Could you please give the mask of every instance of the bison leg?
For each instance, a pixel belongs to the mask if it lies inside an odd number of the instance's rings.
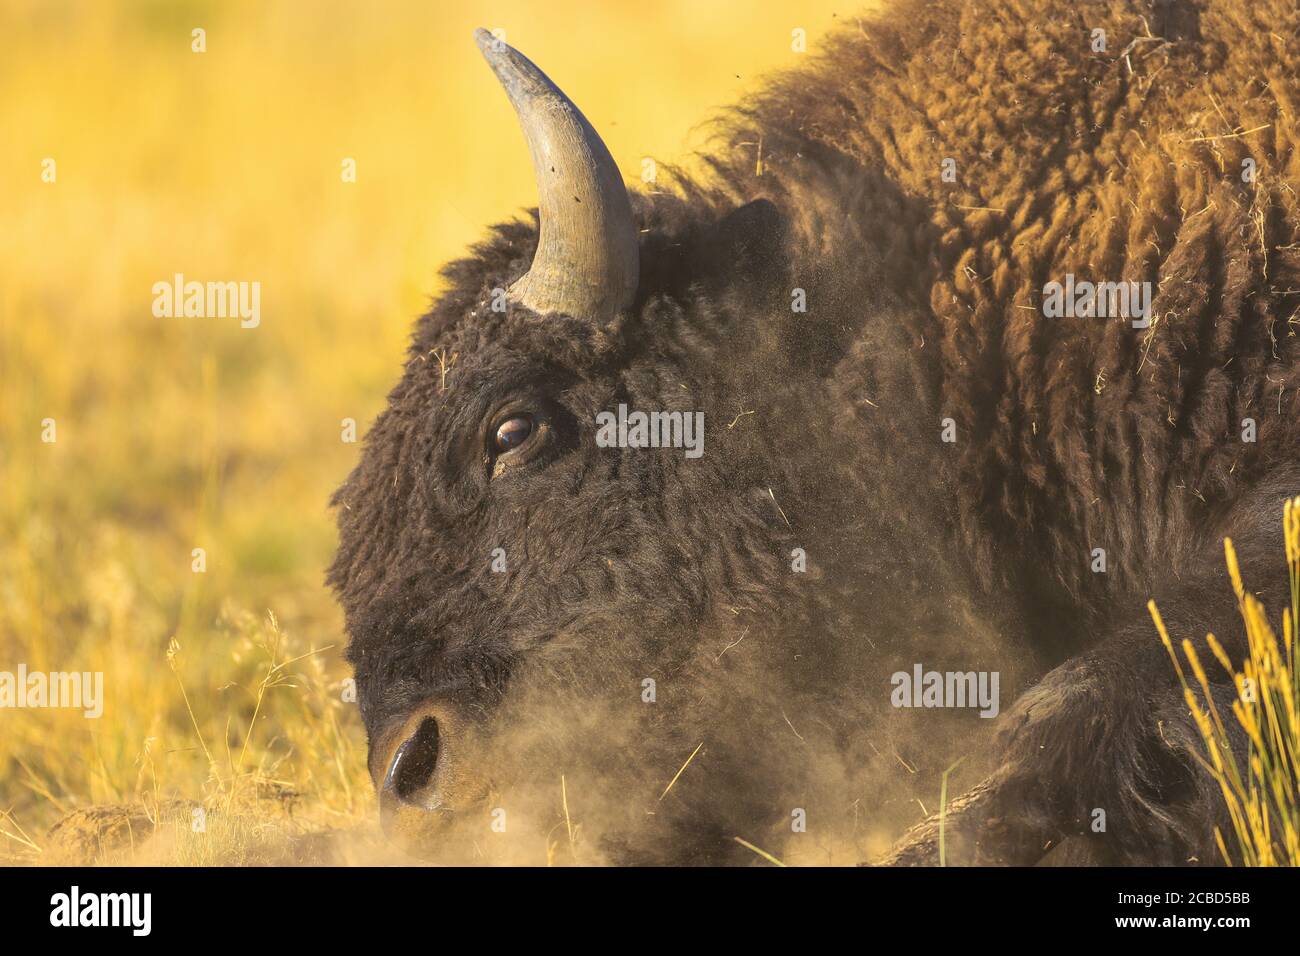
[[[1144,606],[1091,650],[1060,665],[1019,698],[998,721],[996,772],[945,810],[943,830],[946,863],[1031,865],[1063,839],[1082,835],[1104,859],[1120,864],[1177,865],[1218,860],[1213,838],[1215,825],[1225,825],[1220,795],[1209,776],[1199,769],[1194,755],[1203,753],[1200,736],[1190,716],[1172,663]],[[1156,598],[1174,641],[1190,638],[1208,669],[1219,711],[1229,713],[1235,690],[1204,644],[1207,631],[1215,633],[1232,660],[1239,662],[1244,654],[1236,600],[1223,574],[1215,574]],[[940,818],[936,815],[913,828],[884,860],[908,866],[939,863]],[[1285,579],[1269,580],[1265,598],[1289,594]],[[1281,566],[1280,541],[1271,563]]]
[[[945,862],[1033,864],[1062,839],[1085,837],[1095,854],[1111,863],[1161,865],[1216,862],[1215,826],[1228,830],[1221,794],[1195,758],[1203,753],[1203,743],[1188,711],[1174,666],[1156,631],[1142,596],[1115,600],[1127,605],[1088,651],[1054,668],[1001,716],[997,732],[998,770],[944,811]],[[1300,490],[1300,477],[1288,469],[1255,487],[1197,547],[1198,565],[1184,568],[1177,584],[1154,595],[1173,641],[1190,640],[1206,667],[1219,712],[1229,713],[1236,690],[1207,647],[1205,635],[1213,632],[1235,665],[1247,655],[1238,602],[1224,570],[1220,541],[1232,536],[1245,583],[1276,615],[1291,595],[1281,531],[1281,502]],[[939,817],[915,826],[885,859],[901,865],[939,862]],[[1233,749],[1245,753],[1244,733],[1229,719]],[[1140,595],[1144,585],[1125,588]]]
[[[1067,838],[1086,837],[1097,857],[1116,864],[1176,865],[1213,860],[1213,826],[1220,821],[1219,796],[1209,777],[1198,770],[1192,754],[1200,749],[1199,737],[1178,689],[1151,687],[1164,678],[1125,670],[1114,660],[1099,657],[1072,660],[1049,674],[1006,713],[998,732],[999,764],[988,778],[906,833],[881,862],[888,865],[939,865],[941,857],[949,865],[1033,865]],[[1216,691],[1220,708],[1227,708],[1232,687],[1226,684]]]
[[[1022,801],[1011,798],[1015,785],[1003,768],[948,804],[943,813],[934,815],[911,828],[877,864],[891,866],[980,865],[1031,865],[1060,839],[1060,829],[1047,820],[1032,816],[1006,815],[1005,810]]]

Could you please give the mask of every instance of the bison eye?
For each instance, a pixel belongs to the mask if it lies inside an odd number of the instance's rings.
[[[517,416],[508,419],[500,424],[496,430],[494,438],[494,447],[497,452],[504,453],[514,450],[524,443],[533,432],[533,423],[531,417]]]

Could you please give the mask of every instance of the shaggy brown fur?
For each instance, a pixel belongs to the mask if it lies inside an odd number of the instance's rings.
[[[403,379],[371,433],[362,463],[338,495],[342,544],[330,577],[345,605],[372,752],[420,701],[447,701],[465,730],[453,743],[463,820],[513,775],[551,781],[567,768],[612,797],[598,825],[614,859],[729,859],[735,833],[779,841],[796,806],[824,829],[859,840],[863,815],[888,832],[909,821],[908,796],[936,797],[937,772],[981,737],[986,721],[938,711],[900,712],[888,707],[889,674],[918,662],[938,670],[1000,670],[1004,700],[1043,675],[1001,718],[992,770],[949,824],[956,860],[1032,862],[1059,840],[1085,836],[1107,861],[1208,861],[1218,800],[1186,756],[1197,740],[1143,606],[1154,594],[1177,636],[1238,633],[1218,541],[1234,536],[1249,580],[1282,595],[1280,500],[1300,491],[1295,320],[1300,303],[1300,158],[1296,153],[1300,15],[1293,0],[1152,2],[905,0],[833,33],[805,67],[785,73],[722,122],[709,176],[633,200],[643,225],[642,284],[632,311],[609,325],[489,311],[490,295],[528,267],[536,227],[510,223],[446,273],[451,287],[419,325]],[[594,447],[593,415],[622,401],[635,408],[705,410],[706,457]],[[1042,287],[1071,273],[1089,281],[1151,281],[1153,326],[1140,331],[1121,318],[1044,318]],[[508,398],[549,409],[556,437],[515,472],[493,479],[481,446],[492,411]],[[922,826],[894,859],[932,861],[933,831]],[[708,745],[665,802],[654,797],[699,741]],[[508,576],[487,571],[495,546],[515,561]],[[811,573],[791,574],[789,552],[806,548]],[[641,702],[640,681],[659,681],[659,704]],[[1087,828],[1096,807],[1107,810],[1107,833]],[[808,313],[791,311],[792,289],[806,290]],[[1107,573],[1091,571],[1093,548],[1106,549]],[[957,441],[940,442],[941,420],[953,419]],[[1092,52],[1093,29],[1105,29],[1107,52]],[[1241,441],[1245,418],[1257,422],[1257,442]],[[943,160],[956,160],[956,183],[942,181]]]

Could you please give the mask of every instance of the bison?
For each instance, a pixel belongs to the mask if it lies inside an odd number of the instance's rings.
[[[813,53],[720,117],[699,166],[629,192],[600,137],[574,104],[532,61],[483,30],[476,40],[519,117],[541,197],[530,219],[503,223],[444,273],[446,289],[417,324],[402,376],[369,432],[359,464],[335,496],[341,543],[328,577],[343,607],[384,828],[415,854],[447,859],[488,858],[514,835],[559,833],[581,862],[757,863],[754,848],[795,861],[862,860],[889,848],[889,863],[938,862],[938,795],[947,770],[959,789],[946,805],[946,862],[1023,864],[1073,859],[1132,864],[1211,862],[1220,798],[1196,760],[1200,740],[1145,605],[1154,596],[1176,637],[1220,636],[1234,658],[1243,654],[1237,601],[1223,569],[1222,537],[1234,538],[1246,580],[1267,597],[1289,594],[1279,524],[1282,499],[1300,492],[1299,345],[1294,328],[1300,307],[1300,14],[1293,0],[902,0],[831,32]],[[681,440],[692,422],[702,423],[696,455]]]

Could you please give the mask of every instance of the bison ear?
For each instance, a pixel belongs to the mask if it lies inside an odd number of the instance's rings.
[[[707,255],[713,264],[742,272],[771,269],[780,265],[785,228],[781,215],[774,203],[766,199],[757,199],[735,209],[718,221],[708,242]]]

